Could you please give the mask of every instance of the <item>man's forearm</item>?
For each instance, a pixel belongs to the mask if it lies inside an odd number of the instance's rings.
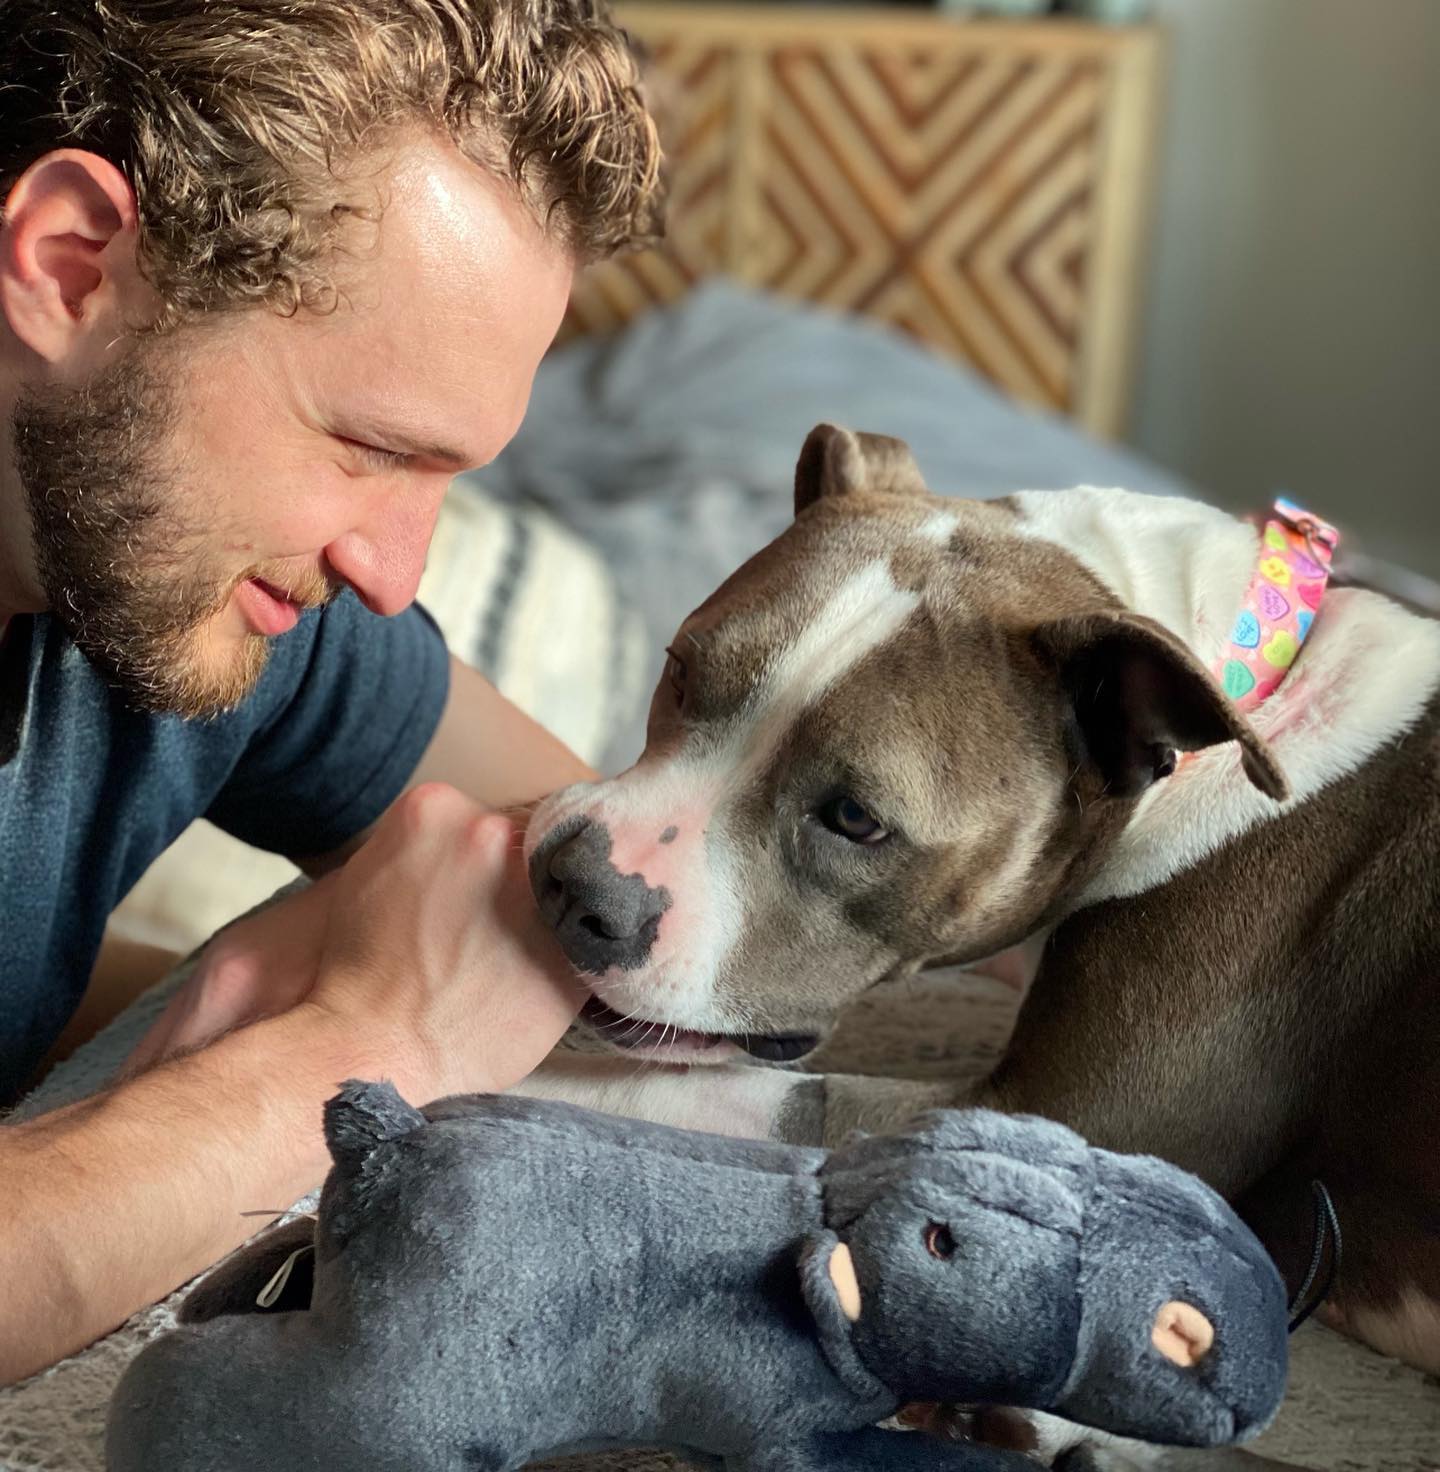
[[[452,656],[450,694],[439,725],[408,786],[414,788],[429,782],[445,782],[491,809],[518,815],[552,792],[576,782],[594,780],[597,774],[559,739],[518,708],[475,670]],[[292,856],[296,864],[313,879],[334,870],[363,844],[369,829],[336,850],[320,855]]]
[[[344,1045],[326,1012],[304,1006],[235,1033],[199,1053],[159,1067],[120,1088],[38,1120],[0,1129],[0,1176],[7,1200],[0,1226],[0,1280],[6,1284],[7,1305],[0,1337],[0,1383],[11,1383],[82,1347],[219,1259],[260,1225],[246,1211],[285,1208],[323,1179],[328,1163],[321,1129],[322,1105],[346,1075],[393,1071]]]
[[[428,781],[444,781],[492,809],[505,810],[529,804],[557,789],[578,781],[594,780],[596,773],[561,741],[518,708],[472,668],[452,658],[450,696],[442,720],[410,784],[415,786]]]

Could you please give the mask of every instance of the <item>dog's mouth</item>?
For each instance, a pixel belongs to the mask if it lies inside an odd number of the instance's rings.
[[[579,1018],[603,1041],[626,1052],[677,1060],[722,1062],[738,1049],[761,1061],[790,1063],[818,1047],[819,1035],[800,1033],[772,1034],[722,1034],[679,1028],[674,1025],[621,1014],[593,996],[582,1007]]]

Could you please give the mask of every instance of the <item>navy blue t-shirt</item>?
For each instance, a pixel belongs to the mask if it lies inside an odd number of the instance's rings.
[[[346,842],[376,819],[407,784],[436,728],[448,694],[448,658],[441,634],[418,606],[393,619],[372,615],[348,592],[325,610],[307,613],[294,630],[271,641],[270,657],[256,690],[236,710],[205,721],[138,714],[98,676],[56,621],[44,615],[11,619],[0,656],[0,1103],[16,1095],[77,1007],[92,969],[108,917],[153,861],[199,815],[261,849],[293,856],[319,855]]]

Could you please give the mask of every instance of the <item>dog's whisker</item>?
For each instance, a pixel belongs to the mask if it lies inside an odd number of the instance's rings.
[[[627,1019],[629,1024],[620,1035],[620,1042],[627,1043],[641,1034],[642,1028],[638,1019]]]
[[[624,1023],[630,1024],[629,1028],[622,1034],[623,1040],[628,1042],[632,1038],[643,1035],[644,1030],[647,1025],[645,1019],[637,1017],[632,1013],[619,1012],[619,1015]]]

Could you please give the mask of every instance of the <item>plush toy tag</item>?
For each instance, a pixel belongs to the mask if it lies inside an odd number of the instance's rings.
[[[256,1305],[261,1308],[268,1308],[273,1306],[283,1292],[296,1264],[301,1257],[314,1250],[313,1244],[307,1244],[296,1249],[290,1253],[260,1291],[255,1300]]]

